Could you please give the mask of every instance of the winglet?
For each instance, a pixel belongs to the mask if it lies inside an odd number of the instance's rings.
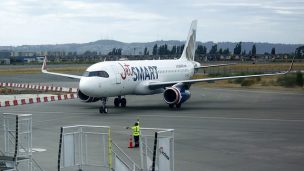
[[[46,71],[47,71],[47,57],[45,56],[41,70],[43,71],[41,72]]]

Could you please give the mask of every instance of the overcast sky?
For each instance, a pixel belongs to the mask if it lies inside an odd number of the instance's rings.
[[[82,43],[95,41],[101,39],[113,39],[125,42],[143,42],[159,40],[185,40],[192,19],[198,19],[197,40],[205,42],[208,41],[220,42],[225,41],[246,41],[280,43],[304,43],[304,0],[182,0],[67,0],[0,0],[0,45],[48,44],[75,43]]]

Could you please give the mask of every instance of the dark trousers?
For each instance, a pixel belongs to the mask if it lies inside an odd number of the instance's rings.
[[[139,136],[134,136],[135,147],[139,147]]]

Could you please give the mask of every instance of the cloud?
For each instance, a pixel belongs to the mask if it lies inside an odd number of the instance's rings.
[[[192,3],[192,7],[200,8],[204,8],[211,9],[209,8],[218,9],[215,11],[229,11],[233,13],[234,14],[239,14],[238,11],[242,12],[242,14],[251,13],[251,12],[255,12],[255,14],[264,13],[281,14],[286,15],[284,14],[293,15],[299,15],[303,14],[304,8],[304,3],[300,1],[280,1],[276,0],[272,1],[267,0],[263,1],[258,0],[252,1],[228,1],[230,2],[217,0],[212,2],[208,2],[200,1],[193,4]]]
[[[136,11],[129,7],[124,4],[117,3],[113,2],[93,1],[89,1],[65,0],[59,0],[39,1],[33,0],[29,1],[25,0],[13,0],[4,3],[2,8],[6,15],[15,14],[21,14],[28,17],[38,17],[45,16],[50,18],[53,17],[68,18],[72,18],[83,17],[106,17],[114,19],[127,20],[161,20],[166,18],[158,14],[150,13],[143,11]]]
[[[160,0],[146,0],[142,1],[132,0],[51,0],[44,1],[38,0],[10,0],[1,2],[0,11],[0,20],[1,24],[0,31],[0,44],[6,45],[13,44],[29,44],[52,43],[81,42],[95,41],[101,38],[112,38],[127,42],[140,41],[152,41],[158,39],[175,39],[184,40],[191,20],[198,19],[199,23],[198,35],[204,35],[198,39],[204,41],[211,40],[222,41],[255,40],[276,42],[283,40],[277,38],[289,32],[296,36],[285,37],[287,42],[304,42],[303,32],[298,29],[303,28],[304,12],[304,2],[297,0],[230,0],[229,2],[225,0],[191,0],[187,1],[181,0],[170,0],[166,1]],[[271,31],[274,33],[266,33]]]

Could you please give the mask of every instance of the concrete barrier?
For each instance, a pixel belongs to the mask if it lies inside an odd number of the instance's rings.
[[[5,101],[5,105],[6,107],[10,106],[10,101]]]
[[[18,101],[17,100],[13,100],[13,104],[14,106],[18,105]]]
[[[50,96],[38,97],[34,98],[36,99],[35,102],[33,98],[24,99],[18,99],[2,101],[2,103],[0,100],[0,107],[5,107],[21,105],[32,104],[37,103],[41,103],[43,99],[43,102],[49,102],[63,100],[73,99],[77,98],[77,94],[66,94],[64,95]]]

